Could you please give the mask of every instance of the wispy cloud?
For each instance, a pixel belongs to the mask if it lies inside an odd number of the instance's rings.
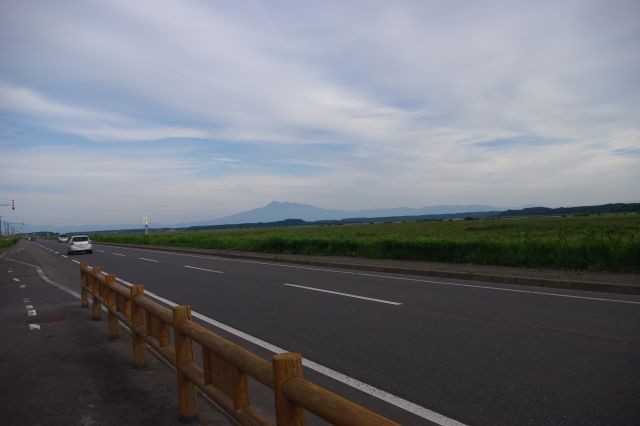
[[[640,145],[638,87],[640,30],[637,1],[504,2],[431,1],[295,3],[135,1],[8,2],[0,18],[0,145],[5,147],[2,157],[26,165],[36,152],[41,166],[30,177],[12,168],[23,180],[4,180],[3,194],[20,185],[35,188],[42,184],[68,194],[81,178],[67,177],[43,153],[65,164],[58,151],[78,161],[93,161],[102,170],[88,172],[86,180],[115,200],[118,193],[159,210],[164,205],[189,204],[189,213],[165,207],[166,217],[217,216],[277,199],[307,202],[328,207],[357,209],[373,206],[478,203],[508,205],[534,203],[557,205],[633,200],[638,198],[637,150]],[[107,173],[104,168],[118,170],[120,178],[146,182],[142,194],[134,194],[119,180],[103,185],[90,173]],[[72,155],[82,142],[84,153]]]
[[[62,103],[48,98],[32,89],[23,87],[15,87],[0,81],[0,109],[8,112],[21,114],[38,120],[41,125],[50,127],[51,129],[83,136],[94,141],[134,141],[155,140],[171,138],[207,138],[206,132],[196,129],[162,126],[151,127],[140,122],[114,114],[101,112]]]

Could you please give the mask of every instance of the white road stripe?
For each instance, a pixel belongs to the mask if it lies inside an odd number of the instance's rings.
[[[443,426],[464,426],[464,424],[421,406],[365,383],[307,359],[303,358],[302,362],[305,367],[329,377],[348,386],[356,389],[427,420]],[[284,349],[210,318],[193,310],[191,316],[232,334],[258,346],[277,354],[281,353],[290,352]],[[145,295],[152,297],[171,307],[179,306],[176,303],[157,295],[152,292],[145,290]],[[115,278],[120,282],[128,286],[134,285],[120,278]],[[104,275],[109,273],[103,271]]]
[[[18,282],[19,282],[21,281],[17,278],[13,278],[13,281]]]
[[[65,255],[62,255],[63,258],[67,258],[69,256]]]
[[[36,330],[40,330],[41,328],[39,324],[29,324],[29,328],[31,331]]]
[[[72,262],[79,264],[80,264],[80,262],[76,260],[72,260]]]
[[[327,290],[310,287],[295,284],[285,283],[284,286],[288,286],[293,287],[314,291],[326,293],[348,297],[370,301],[394,305],[400,305],[403,303],[395,302],[367,297],[351,294]]]
[[[140,260],[151,262],[160,263],[158,262],[160,261],[151,259],[143,258],[137,258]]]
[[[307,359],[303,359],[303,365],[313,370],[330,377],[338,381],[407,411],[440,425],[447,426],[464,426],[464,424],[406,400],[323,366]],[[192,310],[192,316],[244,339],[254,344],[264,348],[274,353],[279,353],[290,352],[287,350],[276,346],[219,322]],[[9,259],[13,261],[35,267],[41,278],[47,282],[79,299],[80,299],[80,294],[49,279],[44,273],[40,267],[13,259]],[[177,304],[167,299],[161,297],[149,291],[145,291],[145,294],[172,307],[177,306]],[[128,286],[132,286],[132,284],[120,278],[116,280]],[[102,274],[108,274],[105,270]]]
[[[25,305],[25,307],[27,310],[35,308],[32,306],[34,305],[29,304],[27,305]]]
[[[103,250],[95,250],[98,252],[105,253],[105,251]]]
[[[214,259],[224,261],[257,264],[277,267],[317,271],[350,275],[365,276],[379,278],[412,282],[478,289],[516,293],[534,294],[555,297],[560,297],[603,302],[622,303],[640,305],[640,301],[635,301],[607,298],[601,298],[563,294],[525,290],[479,285],[419,279],[419,278],[400,277],[362,272],[345,271],[325,268],[301,266],[288,264],[282,264],[263,261],[257,261],[241,259],[236,259],[214,256],[205,256],[170,252],[158,250],[151,250],[131,248],[126,249],[154,253],[162,253],[172,255],[205,259]]]
[[[113,255],[120,256],[125,256],[125,254],[117,253],[113,253]]]
[[[208,269],[185,265],[184,267],[186,268],[198,270],[210,272],[214,273],[223,274],[224,272],[216,270],[212,270]]]

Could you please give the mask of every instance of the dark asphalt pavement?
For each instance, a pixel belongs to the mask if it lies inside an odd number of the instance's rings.
[[[34,268],[0,257],[0,386],[0,425],[180,425],[178,417],[176,373],[152,355],[145,369],[131,368],[131,338],[123,329],[119,340],[108,340],[106,321],[92,321],[89,310],[81,308],[77,298],[43,280]],[[30,263],[40,264],[59,283],[77,290],[79,274],[78,268],[54,268],[57,259],[44,259],[36,253],[30,253],[33,248],[23,243],[26,250],[11,256]],[[226,425],[233,424],[226,416],[201,399],[198,425]]]
[[[405,424],[428,424],[428,419],[443,424],[463,423],[476,425],[521,424],[636,424],[640,414],[640,297],[506,285],[290,265],[96,245],[94,254],[63,257],[64,246],[53,242],[24,243],[36,261],[48,263],[45,272],[52,275],[78,273],[77,261],[85,260],[176,303],[189,304],[197,312],[263,341],[248,344],[243,337],[220,333],[268,357],[269,344],[281,349],[301,352],[305,358],[318,364],[304,370],[314,381]],[[338,381],[353,382],[356,389],[344,385]]]

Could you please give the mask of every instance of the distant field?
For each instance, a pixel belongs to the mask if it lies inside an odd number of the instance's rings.
[[[206,231],[180,231],[151,233],[148,237],[142,234],[99,234],[92,237],[95,241],[264,252],[321,255],[340,255],[390,259],[402,259],[533,267],[545,267],[582,270],[640,272],[640,214],[559,217],[512,218],[453,221],[436,221],[286,228],[259,228]]]

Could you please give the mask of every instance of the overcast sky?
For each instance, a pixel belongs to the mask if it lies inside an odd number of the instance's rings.
[[[4,220],[53,225],[138,223],[145,214],[155,223],[171,223],[215,218],[280,200],[346,210],[385,207],[462,204],[571,206],[640,200],[640,7],[639,1],[286,1],[0,1],[0,204],[16,199],[16,212],[0,207]]]

